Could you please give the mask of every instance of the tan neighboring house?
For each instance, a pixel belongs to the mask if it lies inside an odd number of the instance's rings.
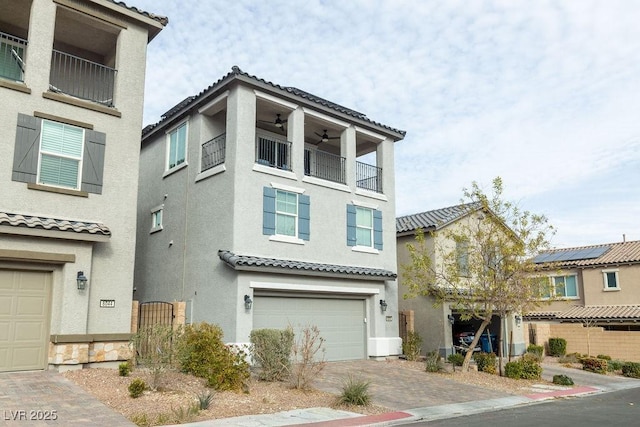
[[[131,329],[139,150],[147,45],[167,24],[167,19],[142,12],[119,1],[100,0],[0,0],[0,144],[3,154],[0,158],[0,362],[0,371],[40,370],[50,367],[79,367],[90,363],[122,360],[129,357],[128,341]]]
[[[548,270],[547,276],[556,299],[542,310],[525,314],[528,325],[530,343],[546,344],[549,337],[559,337],[567,339],[567,352],[589,353],[593,355],[606,354],[623,360],[640,361],[640,241],[622,242],[552,250],[539,255],[536,260],[542,270]]]
[[[407,331],[416,331],[423,340],[422,354],[436,349],[445,357],[456,351],[455,347],[465,342],[470,343],[473,333],[479,328],[481,321],[472,319],[467,321],[461,320],[461,313],[447,303],[434,307],[435,299],[429,296],[418,296],[411,298],[403,298],[409,292],[404,283],[403,270],[402,266],[411,262],[407,245],[415,242],[416,230],[421,229],[425,232],[426,247],[432,254],[433,262],[438,263],[435,253],[436,246],[448,244],[445,242],[437,242],[430,233],[437,232],[471,221],[477,221],[478,215],[486,215],[477,204],[463,204],[400,217],[396,219],[397,254],[399,292],[398,309],[400,313],[400,334],[405,340]],[[505,340],[503,354],[518,355],[524,353],[525,347],[521,317],[513,315],[504,320],[503,328]],[[487,329],[491,337],[491,346],[488,338],[480,342],[480,346],[483,351],[490,349],[496,352],[494,336],[498,336],[500,317],[494,316]],[[507,337],[512,337],[510,350],[508,347]]]

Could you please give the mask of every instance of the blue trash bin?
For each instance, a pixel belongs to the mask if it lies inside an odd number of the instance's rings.
[[[497,351],[497,342],[496,338],[497,338],[495,334],[491,334],[489,338],[486,333],[483,333],[480,338],[480,340],[482,352],[489,353],[493,352],[494,353],[498,352]],[[491,339],[491,344],[490,346],[489,339]]]

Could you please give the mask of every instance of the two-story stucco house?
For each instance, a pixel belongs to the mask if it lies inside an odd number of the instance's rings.
[[[544,309],[530,312],[525,315],[530,330],[529,340],[544,345],[549,337],[561,337],[567,339],[567,352],[605,354],[625,360],[640,361],[640,241],[621,242],[551,250],[540,254],[535,260],[539,266],[544,280],[550,282],[551,295],[542,296],[551,300],[550,305]]]
[[[405,333],[408,329],[417,332],[423,340],[422,353],[437,350],[442,356],[447,356],[460,347],[470,343],[481,322],[475,319],[463,320],[460,311],[449,302],[436,306],[434,297],[421,295],[408,298],[409,290],[403,280],[402,266],[408,265],[411,261],[407,244],[414,244],[417,230],[421,229],[425,235],[425,246],[433,263],[438,263],[441,252],[436,248],[441,248],[451,242],[444,241],[443,230],[472,222],[477,222],[479,216],[493,214],[489,211],[484,211],[478,203],[469,203],[398,217],[396,220],[397,260],[400,271],[398,280],[399,286],[399,310],[401,314],[401,330]],[[503,329],[505,338],[503,355],[518,355],[524,353],[524,339],[520,313],[514,313],[504,320]],[[497,353],[495,336],[498,334],[500,318],[494,315],[484,334],[488,333],[491,339],[482,340],[480,348],[484,351],[493,351]],[[460,252],[459,262],[466,262],[468,247]],[[452,243],[451,250],[459,250],[456,244]]]
[[[0,158],[0,365],[0,371],[35,370],[60,365],[79,367],[94,362],[122,360],[129,357],[128,342],[130,335],[135,243],[138,162],[147,44],[166,26],[167,20],[109,0],[0,0],[0,144],[3,154]]]
[[[397,311],[394,173],[394,146],[406,133],[373,121],[363,114],[298,89],[273,84],[233,67],[232,71],[194,97],[190,96],[163,115],[158,123],[144,128],[142,140],[135,284],[139,301],[185,301],[187,322],[204,321],[221,325],[228,343],[246,344],[252,329],[317,326],[325,340],[326,360],[358,359],[399,354],[402,345],[398,336]]]

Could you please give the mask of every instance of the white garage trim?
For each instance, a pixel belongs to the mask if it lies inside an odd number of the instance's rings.
[[[344,287],[340,286],[332,286],[300,284],[288,284],[264,282],[250,282],[250,288],[257,289],[286,291],[305,292],[327,293],[340,294],[365,295],[376,295],[380,293],[380,289],[374,288]]]

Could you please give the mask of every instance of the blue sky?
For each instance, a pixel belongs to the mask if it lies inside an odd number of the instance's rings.
[[[129,6],[169,17],[169,25],[149,44],[144,117],[145,125],[159,121],[160,115],[188,95],[195,95],[238,65],[245,72],[284,86],[293,86],[366,114],[370,119],[407,131],[407,137],[396,145],[396,210],[398,216],[459,204],[463,188],[476,181],[489,190],[492,178],[502,176],[506,190],[506,198],[535,213],[545,214],[558,230],[551,243],[558,247],[618,242],[625,233],[627,241],[640,239],[640,2],[623,0],[497,1],[307,0],[303,1],[211,0],[126,0]]]

